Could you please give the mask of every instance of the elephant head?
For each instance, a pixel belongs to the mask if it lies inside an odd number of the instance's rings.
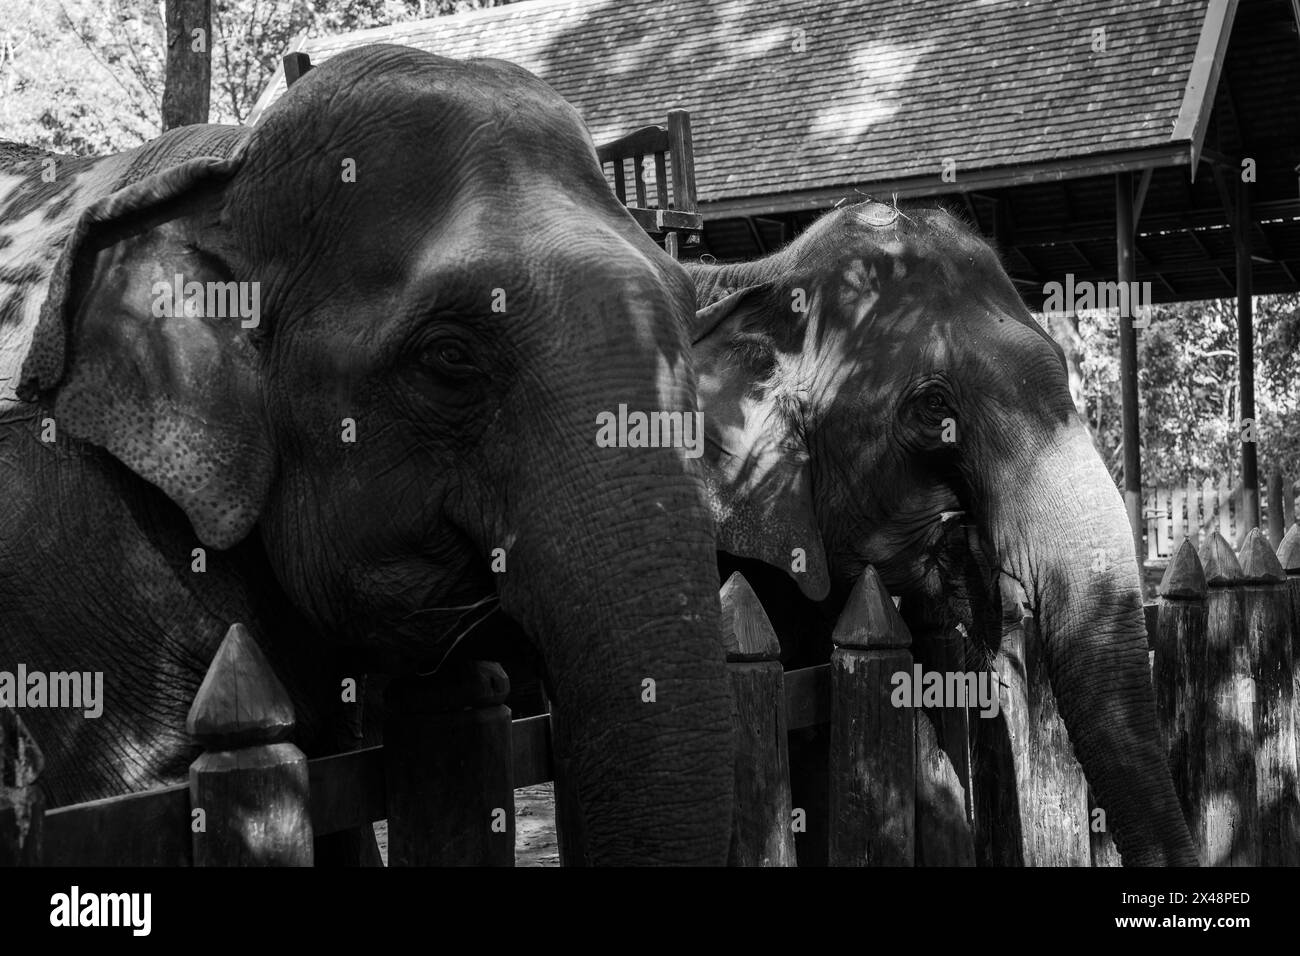
[[[707,440],[705,455],[721,550],[786,570],[808,599],[819,600],[852,582],[870,563],[894,593],[963,605],[966,625],[996,650],[999,592],[1009,579],[1019,583],[1038,619],[1052,686],[1081,764],[1127,863],[1195,863],[1194,851],[1157,740],[1137,563],[1123,502],[1071,400],[1061,351],[1029,314],[993,250],[954,217],[940,210],[905,211],[866,202],[829,213],[783,250],[750,264],[691,267],[700,300],[695,346]],[[945,559],[958,512],[971,530],[964,567]]]
[[[50,407],[62,433],[103,449],[181,508],[199,545],[224,550],[246,539],[259,541],[285,595],[331,645],[361,649],[391,670],[436,668],[480,613],[497,603],[534,640],[554,697],[556,758],[569,766],[586,828],[582,852],[591,863],[722,862],[726,857],[732,781],[727,687],[718,624],[714,543],[699,466],[682,447],[609,447],[597,440],[599,415],[619,408],[691,411],[697,405],[688,332],[695,301],[687,274],[645,235],[611,195],[580,116],[547,86],[520,68],[499,61],[455,61],[396,46],[373,46],[338,55],[304,76],[249,132],[223,132],[218,156],[195,129],[169,132],[134,162],[181,155],[85,209],[61,256],[23,370],[22,397]]]

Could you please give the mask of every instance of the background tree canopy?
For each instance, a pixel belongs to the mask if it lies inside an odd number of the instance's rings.
[[[165,51],[162,5],[158,0],[0,0],[0,137],[81,156],[130,148],[160,134]],[[304,31],[325,35],[503,4],[510,0],[212,0],[212,122],[240,123],[247,115],[293,38]]]
[[[135,147],[160,133],[165,54],[162,3],[157,0],[0,0],[0,138],[82,156]],[[1138,339],[1144,483],[1171,484],[1225,474],[1235,479],[1238,470],[1237,371],[1234,302],[1224,300],[1159,307]],[[293,39],[305,31],[324,35],[497,5],[510,0],[212,0],[211,120],[230,123],[243,121]],[[1278,467],[1292,482],[1300,477],[1300,411],[1297,407],[1295,350],[1300,336],[1300,296],[1275,296],[1256,299],[1258,451],[1262,473]],[[1093,431],[1095,443],[1118,480],[1121,469],[1117,320],[1085,316],[1044,322],[1068,353],[1076,401]]]
[[[1148,328],[1138,332],[1138,355],[1143,477],[1145,484],[1183,484],[1188,477],[1239,477],[1238,374],[1235,300],[1212,300],[1154,307]],[[1300,414],[1295,353],[1300,334],[1300,295],[1256,297],[1255,310],[1257,448],[1262,480],[1275,467],[1292,482],[1300,478]],[[1095,443],[1118,482],[1122,471],[1118,319],[1086,314],[1073,321],[1058,317],[1044,323],[1068,354],[1076,400],[1092,430]]]

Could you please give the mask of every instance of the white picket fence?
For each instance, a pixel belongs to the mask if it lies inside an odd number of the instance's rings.
[[[1206,477],[1198,484],[1195,478],[1188,478],[1183,486],[1158,486],[1147,490],[1144,503],[1147,561],[1160,563],[1168,560],[1186,536],[1199,548],[1202,537],[1217,531],[1235,548],[1239,548],[1251,529],[1244,518],[1242,500],[1242,487],[1239,481],[1230,483],[1228,476]],[[1261,480],[1259,525],[1275,548],[1279,545],[1281,535],[1295,520],[1295,483],[1275,470],[1267,481]]]

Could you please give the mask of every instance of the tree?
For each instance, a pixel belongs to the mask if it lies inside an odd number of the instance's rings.
[[[164,90],[161,106],[163,130],[208,122],[211,79],[211,65],[209,47],[211,13],[209,0],[165,0],[165,22],[167,47]]]

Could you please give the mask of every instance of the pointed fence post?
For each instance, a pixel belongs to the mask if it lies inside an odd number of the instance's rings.
[[[1289,597],[1290,635],[1291,633],[1293,662],[1300,658],[1300,524],[1292,523],[1283,538],[1277,552],[1279,562],[1286,574]]]
[[[1189,823],[1200,859],[1208,866],[1252,866],[1258,863],[1257,811],[1256,804],[1254,704],[1255,689],[1243,614],[1240,562],[1221,533],[1211,532],[1205,538],[1199,554],[1207,585],[1207,624],[1205,653],[1190,657],[1189,697],[1207,707],[1199,741],[1189,727],[1189,751],[1201,759],[1190,764]]]
[[[15,709],[3,706],[0,710],[0,866],[36,866],[42,863],[44,799],[37,782],[45,764],[43,756]]]
[[[868,566],[854,587],[833,632],[829,811],[829,863],[833,866],[913,866],[915,858],[915,711],[911,705],[895,707],[892,702],[895,673],[914,680],[910,634],[873,567]]]
[[[432,677],[399,679],[392,682],[385,697],[388,711],[384,729],[384,758],[387,792],[390,866],[514,866],[513,753],[510,732],[511,712],[504,702],[509,694],[509,680],[499,664],[479,660],[446,665]]]
[[[914,714],[916,773],[915,863],[919,866],[974,866],[973,807],[970,797],[971,765],[969,720],[978,720],[978,703],[972,702],[972,706],[929,708]],[[935,652],[934,665],[938,671],[963,670],[961,635],[957,631],[936,632],[927,635]]]
[[[1206,576],[1191,539],[1184,539],[1165,572],[1159,587],[1158,621],[1153,650],[1154,657],[1153,680],[1156,699],[1158,725],[1169,762],[1170,772],[1185,817],[1191,820],[1191,778],[1200,775],[1202,758],[1199,741],[1203,739],[1207,708],[1205,699],[1194,692],[1192,686],[1192,661],[1205,658],[1208,618]],[[1199,742],[1194,747],[1189,741],[1194,739]]]
[[[299,748],[286,740],[294,729],[294,712],[288,694],[250,633],[242,624],[231,625],[196,695],[187,719],[187,730],[206,750],[189,768],[194,866],[311,866],[313,862],[313,834],[310,821],[307,760]]]
[[[1300,804],[1297,799],[1300,776],[1297,768],[1293,650],[1289,629],[1290,605],[1285,572],[1265,537],[1257,527],[1248,533],[1240,554],[1247,641],[1252,661],[1255,691],[1256,778],[1261,866],[1294,866],[1300,863]]]
[[[975,722],[972,727],[972,800],[975,817],[976,858],[979,866],[1020,867],[1026,864],[1025,827],[1028,821],[1028,786],[1030,731],[1025,641],[1028,621],[1023,588],[1004,574],[998,578],[1002,614],[1000,648],[994,662],[999,682],[1000,713],[995,720]]]
[[[720,591],[722,639],[726,649],[732,696],[732,711],[736,745],[735,770],[735,804],[728,866],[794,866],[796,861],[791,800],[785,694],[779,641],[757,596],[740,572],[733,573]]]

